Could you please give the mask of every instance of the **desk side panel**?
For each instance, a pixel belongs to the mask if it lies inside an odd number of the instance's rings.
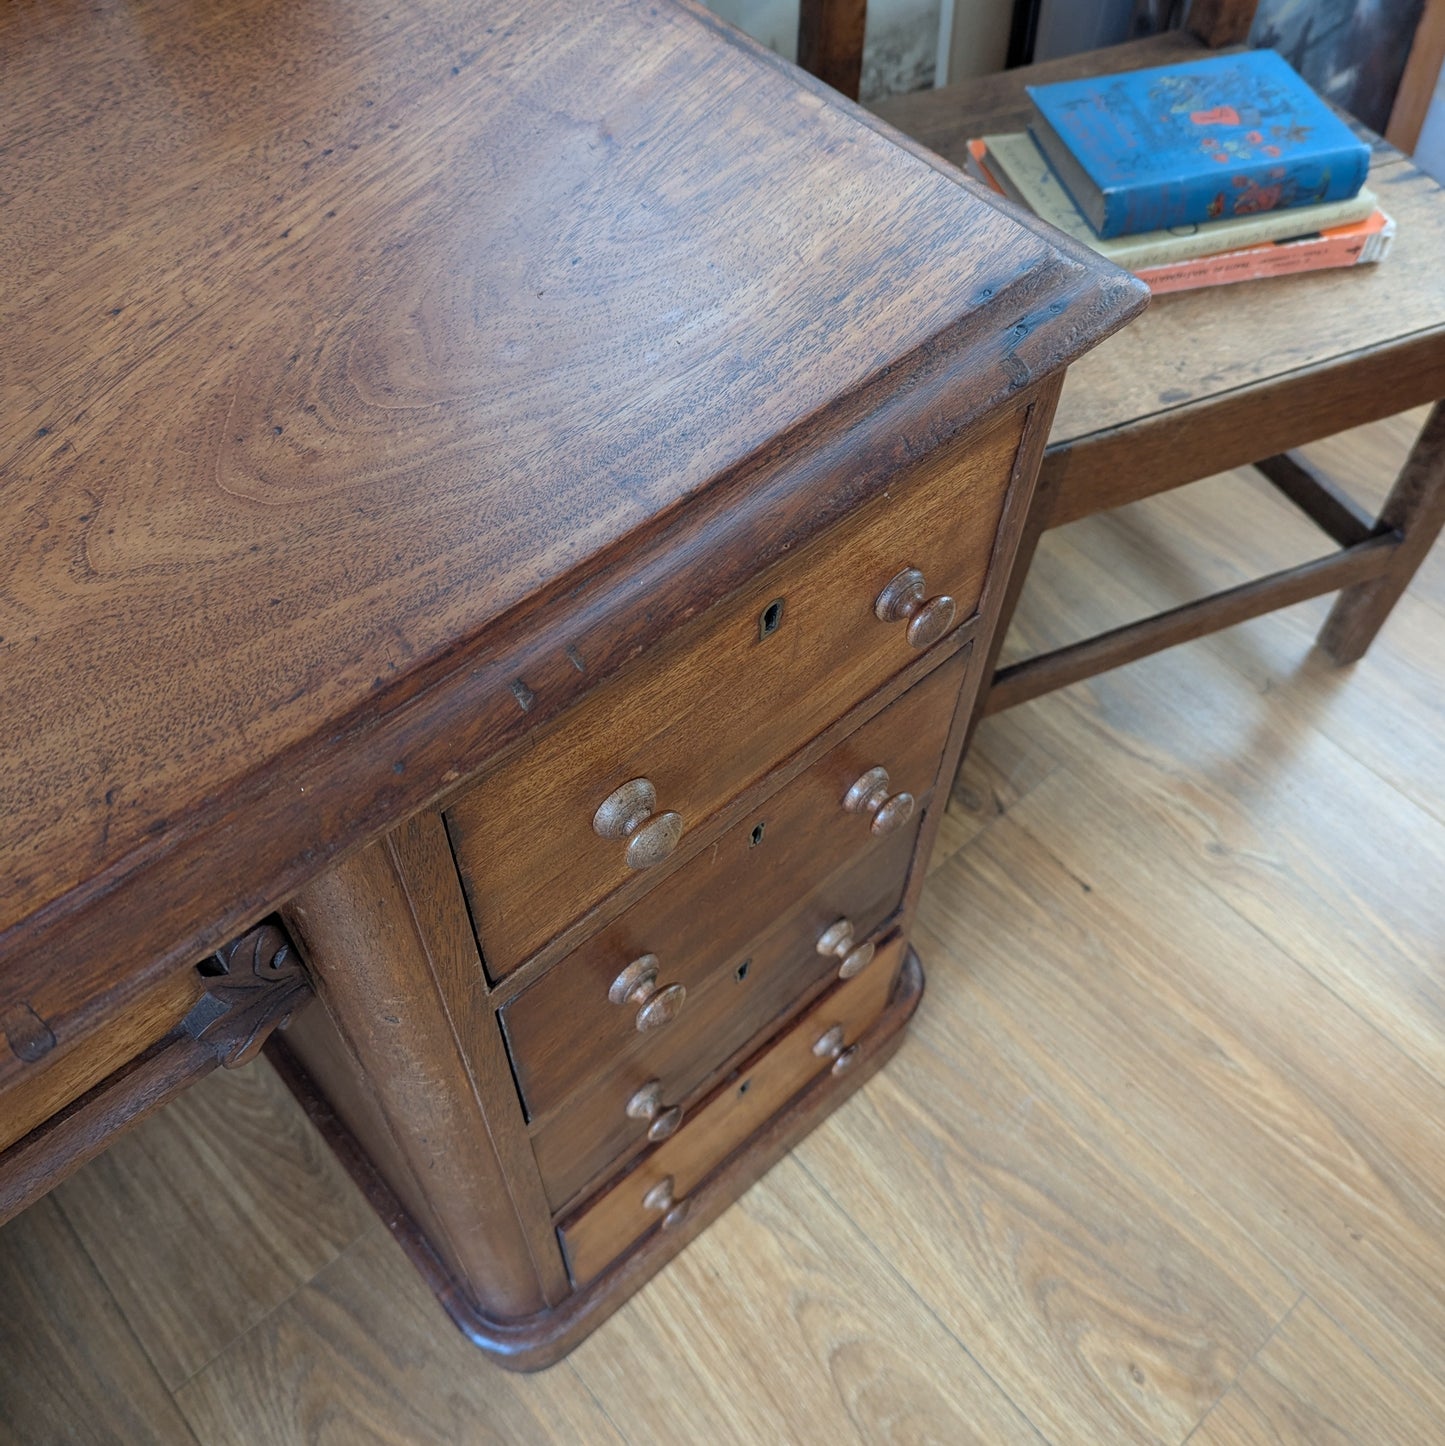
[[[479,1310],[500,1321],[528,1316],[557,1303],[569,1290],[533,1163],[517,1101],[438,817],[423,814],[314,881],[285,910],[286,922],[303,943],[325,1011],[315,1011],[287,1036],[287,1045]]]

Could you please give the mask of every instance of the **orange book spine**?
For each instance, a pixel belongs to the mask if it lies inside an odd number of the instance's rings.
[[[1171,265],[1140,269],[1136,274],[1147,283],[1154,294],[1202,288],[1276,276],[1366,264],[1382,259],[1395,235],[1394,221],[1378,210],[1363,222],[1324,230],[1316,235],[1221,253]]]

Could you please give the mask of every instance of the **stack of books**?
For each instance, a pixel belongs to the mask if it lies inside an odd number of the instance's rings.
[[[1033,112],[1027,132],[985,136],[969,142],[968,170],[978,179],[1143,279],[1156,294],[1291,273],[1372,263],[1385,257],[1396,228],[1365,185],[1370,150],[1274,51],[1255,51],[1113,76],[1028,88]]]

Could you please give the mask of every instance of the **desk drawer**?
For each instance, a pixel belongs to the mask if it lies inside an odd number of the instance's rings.
[[[741,957],[704,980],[687,1000],[687,1022],[652,1034],[633,1034],[599,1077],[573,1093],[565,1104],[535,1129],[532,1144],[549,1202],[559,1209],[651,1135],[660,1139],[687,1119],[693,1094],[704,1088],[726,1062],[775,1029],[813,993],[839,974],[840,958],[818,953],[817,940],[842,917],[852,926],[854,946],[864,945],[892,925],[900,905],[920,821],[916,820],[822,884],[788,917],[748,944]],[[628,1114],[630,1102],[655,1100],[655,1114]]]
[[[657,865],[685,836],[919,655],[909,642],[914,623],[883,622],[874,614],[889,585],[907,567],[925,577],[925,598],[955,600],[951,627],[974,615],[990,557],[1021,430],[1021,411],[934,455],[835,528],[682,630],[652,657],[578,705],[446,810],[447,824],[489,974],[496,981],[632,876],[635,869]],[[913,632],[914,644],[937,641],[929,626]],[[926,620],[942,627],[946,609],[935,607]]]
[[[3,1151],[168,1034],[183,1019],[203,993],[205,982],[194,969],[183,969],[171,974],[66,1050],[51,1057],[39,1057],[0,1094],[0,1151]]]
[[[530,1118],[538,1120],[600,1073],[652,1041],[681,1035],[705,1053],[718,1021],[702,1009],[698,988],[720,973],[732,974],[760,935],[797,910],[814,890],[855,856],[868,860],[896,842],[896,835],[874,835],[865,819],[845,812],[841,802],[853,782],[876,764],[888,768],[892,793],[908,792],[916,799],[915,818],[934,783],[940,754],[969,662],[967,648],[902,696],[658,886],[501,1010],[517,1083]],[[657,1003],[613,1002],[609,992],[631,963],[648,955],[657,961]],[[901,889],[914,829],[907,826],[908,846],[890,848],[876,866]],[[797,921],[789,953],[817,961],[812,912]],[[726,993],[751,1022],[756,1008],[750,980]],[[699,1079],[725,1057],[713,1051]],[[661,992],[676,986],[675,1006],[660,999]]]
[[[575,1284],[584,1286],[657,1224],[666,1229],[685,1217],[689,1193],[800,1091],[823,1072],[847,1067],[850,1047],[884,1009],[904,948],[896,939],[880,949],[873,967],[830,991],[801,1021],[729,1079],[676,1134],[649,1153],[634,1170],[560,1227],[559,1234]]]

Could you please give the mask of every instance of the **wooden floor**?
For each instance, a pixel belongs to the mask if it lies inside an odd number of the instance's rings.
[[[0,1441],[217,1443],[738,1442],[1367,1443],[1445,1443],[1445,548],[1437,552],[1364,663],[1340,672],[1310,650],[1323,602],[1196,643],[992,720],[983,730],[933,864],[917,940],[931,979],[915,1030],[895,1062],[566,1363],[534,1379],[504,1374],[465,1345],[264,1066],[207,1081],[0,1233]],[[1051,643],[1322,549],[1322,541],[1261,484],[1231,475],[1051,536],[1036,567],[1015,642]],[[1315,454],[1376,498],[1410,437],[1398,421],[1341,438]]]

